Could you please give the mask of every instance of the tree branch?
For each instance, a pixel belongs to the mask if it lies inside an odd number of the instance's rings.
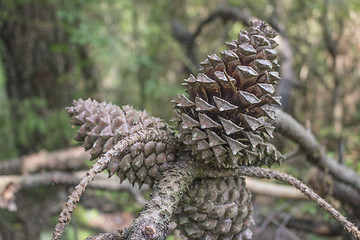
[[[292,117],[288,114],[280,110],[277,110],[277,117],[275,120],[275,130],[287,137],[298,144],[303,151],[307,154],[307,158],[310,162],[314,164],[323,170],[328,169],[331,175],[337,179],[352,186],[358,191],[360,191],[360,176],[353,170],[345,166],[340,164],[335,160],[331,158],[327,157],[326,153],[314,136],[308,131],[298,122]]]
[[[69,170],[82,169],[85,165],[85,160],[90,158],[89,152],[85,152],[83,147],[75,147],[67,149],[58,151],[51,152],[41,151],[37,153],[32,154],[13,159],[0,162],[0,175],[5,175],[37,172],[43,170]]]
[[[166,233],[173,214],[177,208],[178,204],[188,187],[198,175],[197,170],[188,156],[180,156],[181,159],[168,170],[164,173],[164,177],[160,181],[155,189],[149,202],[134,223],[124,232],[120,232],[116,231],[111,233],[98,234],[97,236],[87,238],[87,240],[113,239],[130,240],[142,239],[145,240],[162,240],[166,239]]]

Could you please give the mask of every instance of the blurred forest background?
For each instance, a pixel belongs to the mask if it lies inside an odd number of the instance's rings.
[[[110,101],[119,105],[132,105],[138,109],[145,109],[152,115],[168,120],[172,117],[172,100],[177,92],[182,92],[181,81],[191,73],[196,74],[199,62],[204,60],[208,54],[217,53],[225,49],[224,42],[236,39],[239,30],[245,28],[245,21],[255,18],[267,21],[279,32],[279,50],[282,80],[276,92],[283,97],[283,108],[311,131],[325,148],[329,156],[360,173],[360,2],[356,0],[212,0],[162,0],[158,1],[90,0],[55,1],[51,0],[0,0],[0,161],[16,159],[42,151],[53,151],[73,147],[76,143],[72,140],[76,129],[72,128],[65,107],[71,104],[73,99],[90,97],[102,101]],[[335,223],[314,204],[304,201],[264,197],[254,194],[256,221],[259,227],[255,232],[255,239],[342,239]],[[0,239],[49,239],[60,208],[71,188],[65,186],[41,187],[31,187],[18,192],[16,210],[0,209]],[[121,225],[133,220],[142,203],[127,204],[135,196],[127,191],[118,193],[96,190],[87,190],[89,195],[75,212],[75,217],[64,239],[81,239],[94,233],[108,230],[99,223],[88,224],[91,218],[100,222],[116,216]],[[310,178],[310,166],[294,144],[278,136],[275,140],[279,148],[290,159],[280,169],[302,179]],[[286,224],[290,218],[311,226],[315,223],[336,229],[327,236],[310,228],[300,231]],[[338,208],[344,207],[328,192],[331,202]],[[270,230],[274,238],[267,238]],[[137,198],[146,198],[146,192]],[[94,207],[91,211],[85,210]]]

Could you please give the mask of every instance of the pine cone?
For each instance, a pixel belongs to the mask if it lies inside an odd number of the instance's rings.
[[[211,240],[220,239],[234,239],[238,240],[243,239],[251,239],[252,233],[249,228],[253,223],[251,215],[252,209],[250,192],[245,187],[245,182],[244,178],[229,177],[229,178],[206,179],[196,180],[190,187],[179,206],[178,213],[173,217],[181,234],[190,239],[207,239]]]
[[[82,142],[85,149],[91,151],[91,159],[95,159],[110,149],[120,140],[124,137],[141,130],[148,128],[155,128],[165,131],[169,134],[173,134],[166,123],[159,119],[150,116],[144,111],[138,111],[129,106],[124,106],[121,108],[111,103],[99,102],[89,99],[85,101],[81,99],[73,102],[73,106],[67,108],[72,123],[79,126],[75,140]],[[110,176],[117,173],[121,182],[127,178],[133,185],[136,181],[141,188],[143,182],[151,186],[161,178],[161,172],[168,169],[168,162],[174,161],[175,157],[175,150],[173,145],[162,142],[148,141],[150,142],[139,142],[131,146],[127,152],[120,156],[112,160],[107,168]]]
[[[277,58],[277,53],[273,48],[278,45],[273,38],[277,35],[275,31],[269,28],[265,22],[252,22],[246,31],[241,31],[237,40],[226,44],[228,49],[221,53],[221,58],[214,54],[207,57],[205,61],[201,63],[202,67],[197,77],[191,75],[183,84],[189,97],[182,94],[173,100],[175,107],[173,121],[178,122],[177,127],[181,141],[186,145],[186,150],[191,151],[198,161],[213,164],[219,167],[234,167],[244,165],[248,166],[252,165],[259,166],[265,164],[269,166],[275,162],[280,162],[282,157],[272,144],[266,142],[271,138],[274,127],[269,123],[269,119],[275,119],[275,111],[271,104],[280,104],[279,97],[272,96],[275,90],[274,86],[279,79]]]

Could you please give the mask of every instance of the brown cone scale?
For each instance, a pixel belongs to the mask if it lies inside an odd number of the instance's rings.
[[[200,73],[196,77],[192,75],[182,83],[186,88],[188,95],[180,94],[173,101],[175,105],[173,122],[176,122],[180,140],[186,145],[186,150],[191,151],[198,161],[221,167],[252,166],[271,165],[282,160],[282,156],[268,140],[272,137],[272,132],[274,128],[269,122],[276,117],[273,105],[280,104],[279,98],[273,96],[276,84],[279,79],[277,58],[277,54],[274,48],[278,45],[274,39],[276,33],[263,21],[252,22],[245,31],[241,31],[237,40],[227,43],[227,50],[221,52],[219,56],[215,54],[209,55],[205,61],[201,63]]]

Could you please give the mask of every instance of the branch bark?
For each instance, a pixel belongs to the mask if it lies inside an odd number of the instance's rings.
[[[87,240],[113,239],[130,240],[135,240],[139,239],[148,240],[162,240],[166,239],[166,233],[173,214],[176,211],[178,204],[188,187],[198,175],[197,169],[188,156],[181,156],[178,158],[181,158],[177,164],[164,173],[164,177],[160,181],[155,189],[149,202],[136,220],[133,225],[124,231],[115,231],[111,233],[106,233],[87,238]]]

